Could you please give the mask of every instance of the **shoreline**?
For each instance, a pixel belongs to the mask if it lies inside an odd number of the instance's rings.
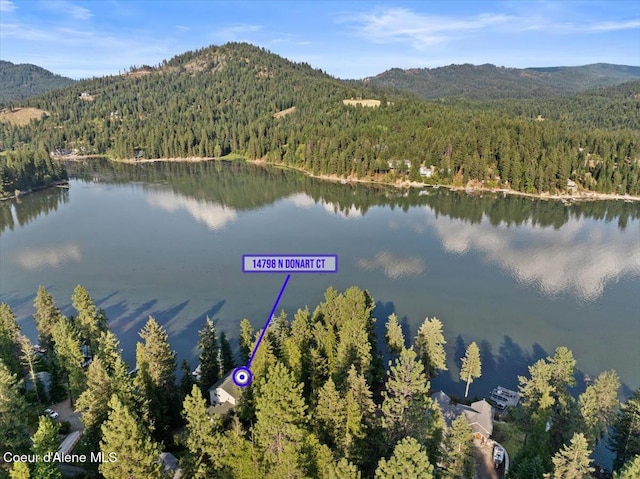
[[[24,190],[17,190],[19,194],[15,194],[8,196],[0,197],[0,201],[5,201],[13,199],[17,199],[30,194],[47,189],[54,188],[60,188],[69,189],[69,180],[61,180],[53,183],[49,185],[41,186]]]
[[[473,186],[455,186],[447,184],[428,184],[420,182],[405,180],[399,180],[394,182],[371,179],[360,179],[353,177],[342,178],[336,175],[316,174],[294,166],[278,163],[270,163],[263,159],[249,159],[238,157],[233,158],[217,157],[184,157],[145,159],[112,159],[105,155],[71,155],[63,157],[53,157],[60,161],[82,161],[97,158],[106,158],[110,161],[128,164],[140,164],[162,162],[175,162],[194,163],[210,161],[243,161],[251,164],[283,168],[298,171],[312,178],[344,184],[360,184],[392,186],[398,188],[446,188],[452,191],[463,191],[470,195],[486,193],[521,196],[535,199],[568,202],[613,201],[640,202],[640,196],[601,193],[585,190],[571,194],[528,193],[501,187],[496,188]]]

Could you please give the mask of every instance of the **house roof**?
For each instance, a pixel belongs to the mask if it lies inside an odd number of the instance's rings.
[[[211,415],[223,415],[227,413],[232,410],[234,407],[233,403],[227,402],[223,402],[225,403],[214,405],[216,406],[211,406],[207,408],[207,412]]]
[[[493,429],[493,408],[487,401],[483,400],[475,402],[468,406],[460,404],[454,404],[446,393],[439,391],[431,396],[433,400],[437,401],[442,412],[446,425],[450,427],[454,419],[460,415],[464,414],[474,434],[478,432],[487,437],[491,436]]]
[[[232,377],[232,373],[230,372],[220,379],[209,388],[209,391],[214,391],[220,388],[236,399],[238,398],[239,394],[238,388],[233,381]]]
[[[444,419],[447,426],[450,427],[453,421],[460,413],[457,405],[452,403],[448,395],[442,391],[440,391],[432,395],[432,399],[438,403]]]
[[[483,400],[472,403],[470,408],[465,408],[463,412],[465,415],[474,433],[479,432],[487,437],[491,436],[493,429],[493,408],[486,400]]]

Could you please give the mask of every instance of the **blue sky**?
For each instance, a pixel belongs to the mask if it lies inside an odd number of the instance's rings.
[[[640,1],[421,1],[370,2],[366,1],[154,1],[148,0],[40,1],[0,0],[0,58],[17,63],[34,63],[57,73],[76,78],[119,73],[133,65],[154,64],[185,51],[230,41],[247,41],[295,61],[304,61],[339,78],[360,78],[374,75],[390,68],[434,67],[462,63],[489,63],[510,67],[577,65],[600,62],[640,65]]]

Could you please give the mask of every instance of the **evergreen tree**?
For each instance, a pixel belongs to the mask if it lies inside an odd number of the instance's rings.
[[[240,339],[239,343],[240,349],[240,359],[241,363],[245,364],[247,363],[252,350],[251,348],[253,343],[253,329],[249,321],[246,318],[241,320],[240,325]]]
[[[72,304],[77,313],[74,319],[74,323],[80,332],[85,342],[91,346],[92,352],[96,350],[97,343],[101,333],[107,330],[106,321],[106,317],[103,311],[99,310],[95,305],[87,290],[82,285],[77,285],[72,294]]]
[[[419,442],[411,437],[406,437],[395,446],[392,456],[387,460],[383,458],[379,461],[375,474],[375,479],[402,479],[413,478],[432,479],[434,476],[434,468],[429,462],[426,452]]]
[[[429,432],[429,411],[431,403],[428,393],[430,387],[425,375],[423,365],[418,359],[414,350],[404,348],[387,373],[388,376],[385,389],[382,393],[383,399],[382,408],[382,424],[386,432],[387,444],[394,444],[409,435],[423,442]]]
[[[43,286],[39,286],[34,303],[35,314],[33,315],[39,335],[39,342],[44,347],[49,349],[52,345],[52,329],[61,317],[60,311],[51,295]]]
[[[299,454],[298,450],[306,434],[306,411],[307,407],[302,396],[303,384],[296,384],[294,377],[283,364],[277,362],[274,366],[270,367],[267,373],[267,378],[256,393],[255,404],[257,421],[254,427],[253,433],[256,443],[263,455],[265,463],[272,467],[282,466],[296,468],[291,463],[291,459]]]
[[[200,352],[199,360],[200,368],[200,378],[199,383],[204,394],[220,377],[220,367],[218,363],[218,357],[219,347],[214,322],[207,316],[205,324],[199,333],[199,340],[198,345]]]
[[[379,441],[381,440],[380,427],[375,414],[376,408],[372,398],[372,393],[363,374],[357,372],[353,365],[348,374],[345,399],[344,403],[346,424],[344,432],[344,439],[338,443],[343,444],[342,448],[345,457],[356,464],[365,468],[369,465],[374,466],[369,459],[376,454],[379,447]]]
[[[184,462],[185,472],[189,477],[206,479],[214,476],[217,469],[221,467],[221,463],[223,451],[216,442],[217,435],[220,431],[221,426],[218,417],[212,418],[208,416],[206,402],[199,388],[194,385],[190,394],[185,399],[183,405],[183,416],[186,421],[186,445],[188,452]]]
[[[222,366],[221,371],[221,376],[226,374],[235,368],[236,364],[231,347],[224,331],[220,335],[220,346],[219,353],[221,357],[221,362]]]
[[[182,398],[186,398],[191,392],[193,386],[196,382],[191,371],[191,367],[186,359],[183,359],[180,369],[182,374],[179,385],[180,395]]]
[[[612,435],[609,437],[610,449],[615,453],[614,470],[618,470],[635,456],[640,455],[640,389],[636,389],[633,394],[626,402],[622,403],[620,408],[612,424]]]
[[[614,473],[613,479],[637,479],[640,475],[640,455],[636,456],[630,461],[625,464],[619,472]]]
[[[427,377],[431,378],[439,371],[447,371],[446,360],[446,353],[444,347],[446,343],[442,329],[442,323],[435,317],[430,320],[426,317],[418,332],[416,339],[416,348],[420,358],[424,364]]]
[[[476,343],[472,342],[467,348],[464,359],[463,357],[460,372],[460,379],[466,382],[465,399],[468,395],[469,386],[473,380],[481,376],[481,367],[480,352]]]
[[[329,378],[319,393],[317,407],[315,411],[315,415],[318,435],[322,442],[329,445],[334,450],[339,443],[341,446],[345,436],[346,416],[341,396],[337,390],[333,380]],[[341,457],[345,457],[345,451],[341,447],[338,451]]]
[[[32,452],[41,458],[50,453],[55,453],[58,449],[58,442],[57,438],[59,430],[59,426],[52,421],[48,417],[40,416],[38,429],[32,438],[33,445]],[[34,478],[53,479],[62,479],[62,475],[54,461],[46,462],[41,459],[33,465]]]
[[[102,426],[102,439],[100,443],[100,450],[108,459],[111,452],[117,454],[117,460],[112,462],[104,462],[99,465],[100,473],[107,479],[137,478],[158,479],[162,477],[159,461],[160,449],[150,436],[138,418],[119,400],[117,396],[113,395],[108,404],[111,411],[107,419]]]
[[[405,342],[403,332],[396,315],[393,312],[388,318],[386,325],[386,331],[385,338],[389,351],[396,354],[400,352],[405,346]]]
[[[21,346],[19,340],[20,330],[14,314],[7,303],[0,303],[0,359],[11,372],[17,375],[21,374],[20,362],[19,358],[20,356]]]
[[[76,401],[75,410],[81,413],[85,431],[85,436],[88,436],[97,444],[99,437],[100,427],[107,418],[109,413],[109,401],[114,393],[112,385],[112,380],[100,357],[95,357],[87,370],[87,384],[86,388]]]
[[[25,462],[14,462],[9,473],[10,479],[31,479],[31,473],[28,464]]]
[[[135,386],[142,392],[144,397],[149,403],[150,419],[155,428],[153,432],[157,440],[169,440],[169,429],[173,421],[178,420],[179,414],[172,406],[178,398],[175,383],[176,357],[175,352],[171,349],[166,331],[157,323],[153,317],[150,317],[140,333],[143,343],[137,343],[136,352],[136,363],[138,371],[134,381]]]
[[[446,479],[464,479],[473,477],[475,469],[475,461],[473,453],[473,438],[472,431],[465,416],[460,414],[452,423],[445,436],[442,458],[442,464],[443,470],[441,478]]]
[[[600,374],[593,384],[587,387],[586,391],[579,396],[578,403],[580,412],[585,430],[585,435],[592,446],[602,437],[606,430],[612,423],[614,415],[619,403],[617,398],[620,385],[619,379],[615,371],[607,371]]]
[[[42,403],[46,398],[43,388],[36,374],[36,369],[39,362],[39,356],[37,355],[31,342],[26,336],[20,334],[18,337],[18,341],[21,351],[20,357],[21,361],[28,373],[30,379],[34,387],[38,403]]]
[[[362,475],[356,466],[343,458],[333,464],[331,464],[326,473],[325,479],[361,479]]]
[[[52,329],[52,336],[54,344],[54,348],[56,356],[66,373],[71,405],[80,394],[84,388],[85,382],[85,375],[81,365],[83,361],[83,355],[81,349],[80,335],[72,323],[65,317],[61,317]]]
[[[590,466],[591,461],[589,457],[591,453],[586,438],[580,433],[576,433],[570,441],[570,445],[566,445],[553,456],[553,473],[544,474],[546,479],[583,479],[590,478],[594,468]]]
[[[14,453],[23,453],[28,450],[29,444],[27,406],[24,398],[21,393],[21,382],[17,378],[7,367],[2,360],[0,363],[0,450],[5,451],[10,451]]]

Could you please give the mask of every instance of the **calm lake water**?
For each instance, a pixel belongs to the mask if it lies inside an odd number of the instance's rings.
[[[247,317],[256,329],[262,326],[284,279],[284,275],[242,274],[241,256],[248,253],[319,253],[339,255],[338,274],[293,275],[279,305],[291,316],[300,307],[318,305],[328,285],[343,290],[353,284],[368,290],[375,299],[379,330],[393,311],[402,320],[406,336],[412,338],[426,316],[442,319],[448,344],[449,370],[431,384],[462,395],[465,386],[457,380],[457,360],[471,340],[480,343],[483,356],[483,377],[471,385],[470,395],[483,395],[498,384],[516,388],[518,374],[525,374],[527,365],[564,344],[575,353],[581,373],[593,377],[603,370],[615,368],[628,391],[640,386],[640,205],[612,201],[572,205],[496,195],[471,196],[442,189],[402,191],[394,188],[342,185],[314,180],[292,171],[235,163],[118,165],[99,161],[70,165],[71,189],[51,189],[0,205],[0,299],[13,307],[25,332],[35,339],[32,305],[38,285],[46,286],[66,314],[71,314],[70,297],[74,286],[82,283],[108,315],[111,328],[119,335],[126,360],[133,362],[138,332],[150,314],[167,328],[174,349],[195,364],[197,333],[209,314],[235,343],[240,319]]]

